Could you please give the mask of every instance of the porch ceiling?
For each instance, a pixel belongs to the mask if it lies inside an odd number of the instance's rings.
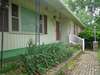
[[[28,8],[32,10],[35,8],[34,5],[35,4],[34,0],[12,0],[10,1],[14,3],[22,6]]]

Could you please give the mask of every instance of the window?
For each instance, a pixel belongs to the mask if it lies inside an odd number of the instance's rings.
[[[2,10],[0,6],[0,33],[1,31],[8,32],[8,8],[3,9],[3,11]],[[5,11],[3,12],[3,11]]]
[[[47,16],[45,15],[40,15],[40,23],[39,32],[42,33],[47,34]]]
[[[19,31],[19,12],[18,14],[19,11],[18,6],[14,4],[12,4],[12,31]]]

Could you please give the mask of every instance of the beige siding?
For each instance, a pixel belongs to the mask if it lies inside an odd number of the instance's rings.
[[[34,44],[35,42],[35,35],[34,34],[32,35],[33,34],[19,33],[13,33],[7,32],[9,33],[5,32],[4,35],[4,50],[7,50],[19,48],[23,48],[27,46],[29,40],[32,39],[33,41]],[[55,22],[52,18],[48,18],[48,34],[42,34],[40,35],[41,45],[42,43],[49,44],[47,43],[52,43],[56,42],[56,38],[55,33],[56,35],[55,28]],[[1,40],[1,35],[0,34],[0,38]],[[1,41],[0,42],[1,44]]]
[[[55,31],[56,27],[56,23],[54,19],[53,21],[53,18],[48,18],[48,34],[44,35],[45,34],[41,35],[41,40],[40,38],[41,42],[42,43],[46,43],[44,44],[48,43],[52,43],[56,42],[56,29]]]
[[[69,34],[70,34],[74,33],[73,26],[73,22],[72,21],[67,19],[67,20],[62,22],[61,29],[61,41],[67,43],[68,43],[69,38]]]

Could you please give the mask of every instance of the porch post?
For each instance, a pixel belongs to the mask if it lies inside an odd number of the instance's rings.
[[[1,14],[2,18],[2,23],[1,27],[2,25],[1,30],[1,53],[0,51],[1,55],[0,61],[1,65],[0,63],[1,66],[1,70],[3,67],[3,54],[4,46],[3,48],[4,44],[4,26],[5,22],[4,24],[5,20],[5,10],[4,9],[8,8],[8,0],[0,0],[0,10],[2,10],[0,14]]]
[[[40,26],[40,0],[35,0],[35,5],[36,15],[35,19],[36,17],[35,22],[36,20],[35,24],[36,22],[35,29],[35,43],[36,45],[40,45],[40,34],[39,30]]]
[[[83,40],[82,47],[83,53],[85,50],[85,41],[86,40],[82,39]]]

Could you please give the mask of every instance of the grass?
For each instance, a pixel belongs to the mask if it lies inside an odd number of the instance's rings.
[[[77,59],[80,55],[82,53],[78,53],[75,57],[67,62],[56,74],[57,75],[72,75],[70,74],[73,69],[74,69],[77,64]]]
[[[71,60],[66,64],[65,65],[65,66],[59,70],[56,74],[57,75],[67,75],[68,74],[69,75],[70,71],[73,70],[76,64],[76,61],[75,60]]]
[[[27,75],[27,74],[23,66],[22,67],[23,63],[22,65],[21,61],[15,60],[17,61],[13,61],[6,63],[3,64],[3,68],[1,69],[0,67],[0,75]]]
[[[69,70],[75,69],[74,68],[76,64],[76,61],[74,60],[71,61],[67,64],[64,66]]]
[[[97,58],[100,64],[100,47],[97,51]]]

